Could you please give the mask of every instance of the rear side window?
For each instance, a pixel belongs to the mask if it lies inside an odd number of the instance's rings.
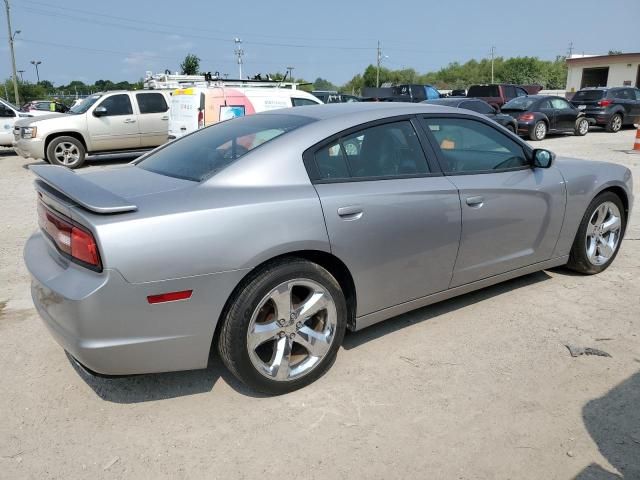
[[[98,106],[106,108],[108,116],[129,115],[133,113],[131,102],[128,94],[119,94],[108,97]]]
[[[604,90],[580,90],[573,96],[572,101],[594,101],[602,99],[604,95]]]
[[[319,103],[312,100],[304,98],[296,98],[292,97],[291,100],[292,100],[292,104],[294,107],[301,106],[313,105],[317,105]],[[333,103],[331,102],[326,102],[329,103]]]
[[[139,93],[135,95],[139,108],[141,114],[154,113],[162,113],[167,111],[168,107],[163,94],[159,93]]]
[[[164,175],[199,182],[210,177],[257,147],[273,139],[314,121],[308,117],[284,114],[270,114],[266,115],[252,115],[228,120],[197,131],[159,149],[141,160],[137,165],[145,170]]]
[[[509,99],[514,98],[518,95],[516,95],[516,90],[514,86],[507,85],[502,87],[504,92],[505,98]]]
[[[494,113],[494,109],[488,104],[482,101],[469,101],[461,103],[460,108],[467,109],[478,113],[485,114],[490,114]]]
[[[425,123],[440,149],[444,172],[453,174],[460,173],[487,173],[525,167],[529,165],[522,147],[510,138],[494,128],[478,121],[456,118],[426,118]]]
[[[400,121],[371,127],[342,137],[331,144],[318,150],[315,155],[315,161],[321,180],[349,179],[358,178],[390,178],[424,174],[429,173],[428,165],[415,131],[410,121]]]
[[[559,98],[551,98],[550,101],[553,108],[558,109],[570,109],[571,107],[568,103],[568,102],[563,99]]]
[[[499,89],[497,85],[477,85],[475,86],[471,86],[468,91],[467,96],[472,97],[500,97]]]

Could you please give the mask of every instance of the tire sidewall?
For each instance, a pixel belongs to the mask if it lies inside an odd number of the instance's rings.
[[[261,272],[238,291],[223,321],[219,341],[219,349],[223,362],[238,378],[250,387],[269,394],[282,394],[299,389],[315,381],[329,369],[335,360],[346,330],[347,310],[345,298],[336,279],[327,271],[318,265],[305,260],[295,260],[267,265]],[[249,356],[247,344],[247,333],[253,313],[264,297],[279,284],[294,279],[310,279],[320,284],[329,291],[335,303],[337,318],[337,323],[333,342],[328,352],[317,366],[306,375],[295,380],[283,382],[269,379],[256,370]]]
[[[46,156],[49,163],[53,165],[63,166],[72,169],[80,168],[84,163],[86,159],[86,150],[80,141],[74,137],[62,136],[63,137],[58,137],[52,140],[47,147]],[[67,142],[72,143],[79,149],[79,160],[73,164],[67,165],[60,162],[55,158],[54,150],[61,142]]]
[[[587,208],[579,226],[570,255],[569,266],[575,270],[587,274],[597,274],[607,269],[614,261],[620,249],[624,236],[626,228],[626,218],[624,206],[620,198],[612,192],[603,192],[594,198]],[[618,207],[621,214],[621,223],[620,238],[615,251],[607,263],[600,265],[594,265],[588,259],[586,253],[586,230],[591,217],[598,206],[606,202],[612,202]]]

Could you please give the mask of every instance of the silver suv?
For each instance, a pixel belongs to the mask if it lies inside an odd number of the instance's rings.
[[[116,91],[93,94],[72,108],[65,114],[54,114],[20,120],[15,123],[13,146],[18,154],[27,158],[44,159],[55,165],[61,165],[71,168],[79,168],[84,162],[87,155],[145,150],[161,145],[167,141],[169,112],[169,91],[141,91]]]

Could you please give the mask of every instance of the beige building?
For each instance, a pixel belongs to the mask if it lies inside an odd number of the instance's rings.
[[[598,56],[594,55],[574,56],[566,60],[568,68],[567,85],[566,90],[569,96],[582,88],[599,86],[616,87],[627,86],[640,88],[640,53],[625,53],[623,54]]]

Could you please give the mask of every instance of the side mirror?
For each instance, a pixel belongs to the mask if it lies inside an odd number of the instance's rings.
[[[532,154],[533,162],[533,166],[536,168],[549,168],[552,164],[552,163],[555,158],[555,154],[549,150],[541,149],[535,149]]]
[[[102,106],[98,106],[93,112],[94,116],[99,117],[107,115],[108,112],[106,108]]]

